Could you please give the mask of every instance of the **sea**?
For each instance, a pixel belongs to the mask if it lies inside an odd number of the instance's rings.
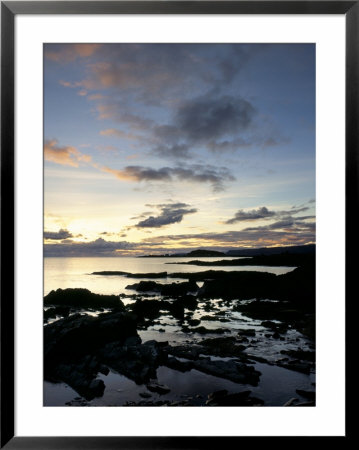
[[[184,264],[196,258],[154,257],[60,257],[49,257],[44,259],[44,296],[52,290],[70,288],[85,288],[97,294],[113,294],[134,293],[126,290],[126,286],[135,282],[129,278],[121,276],[111,276],[93,275],[93,272],[110,271],[119,271],[133,273],[157,273],[161,272],[174,273],[201,272],[209,270],[234,271],[253,271],[268,272],[280,275],[295,269],[291,267],[245,266],[201,266]],[[201,261],[214,263],[225,258],[211,257],[200,257]],[[169,278],[166,282],[171,283],[185,280]],[[162,279],[158,282],[165,283],[167,279]],[[227,258],[231,260],[240,258]]]
[[[291,398],[298,397],[295,389],[312,390],[315,385],[315,373],[308,375],[279,367],[273,364],[282,350],[301,348],[305,350],[311,349],[311,343],[302,335],[294,329],[288,330],[285,342],[266,338],[268,330],[261,325],[261,321],[248,318],[239,312],[230,311],[217,300],[212,300],[213,306],[217,311],[224,310],[226,321],[200,321],[208,329],[227,328],[230,335],[235,335],[243,328],[255,329],[257,342],[249,351],[253,355],[266,357],[270,364],[255,362],[254,367],[262,373],[259,385],[256,387],[239,384],[194,370],[184,373],[162,366],[157,369],[158,381],[171,387],[171,392],[165,396],[153,395],[153,400],[168,399],[178,401],[184,397],[198,399],[198,406],[203,405],[208,394],[217,390],[226,389],[230,394],[249,388],[254,395],[264,400],[266,406],[281,406]],[[169,273],[200,272],[210,270],[233,271],[255,271],[268,272],[278,275],[293,271],[293,267],[246,266],[220,266],[212,265],[200,266],[184,264],[195,258],[155,257],[50,257],[44,259],[44,295],[59,288],[85,288],[97,294],[123,294],[120,299],[126,304],[133,302],[131,295],[137,292],[126,287],[147,278],[134,279],[123,276],[94,275],[93,272],[110,271],[117,271],[140,274],[165,272]],[[106,386],[103,396],[86,403],[86,406],[120,406],[129,401],[140,401],[144,387],[112,370],[107,376],[99,374]],[[189,336],[181,331],[181,327],[175,319],[169,315],[162,315],[156,324],[145,330],[138,330],[143,343],[148,340],[168,341],[172,346],[188,342]],[[44,381],[44,406],[81,406],[78,395],[72,388],[64,383],[53,383]],[[198,319],[207,314],[206,305],[203,301],[192,317]],[[183,282],[185,279],[162,278],[154,281],[161,283]],[[212,263],[225,259],[220,257],[201,257],[200,260]],[[204,338],[200,335],[191,337],[195,341]],[[205,337],[218,337],[210,333]]]

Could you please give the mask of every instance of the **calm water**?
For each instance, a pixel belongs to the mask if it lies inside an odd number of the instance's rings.
[[[202,272],[208,270],[214,269],[225,271],[257,271],[273,273],[277,275],[287,273],[295,268],[289,267],[245,266],[230,267],[208,266],[203,267],[199,266],[182,264],[165,264],[167,263],[182,262],[182,263],[193,260],[195,258],[146,258],[124,257],[86,257],[76,258],[53,257],[44,259],[44,295],[46,295],[52,290],[70,288],[86,288],[95,293],[102,294],[109,294],[132,293],[134,292],[125,289],[127,285],[139,282],[137,280],[120,276],[101,276],[91,275],[92,272],[99,271],[121,271],[133,273],[156,273],[165,271],[169,273],[182,272]],[[224,258],[215,258],[201,258],[201,260],[212,262],[220,260]],[[170,278],[166,279],[156,280],[162,283],[166,282],[170,283],[177,280]]]
[[[93,258],[46,258],[44,262],[44,293],[61,288],[86,288],[95,293],[105,294],[136,293],[131,290],[126,290],[127,285],[136,283],[140,280],[121,276],[104,276],[90,275],[95,271],[121,271],[133,273],[180,272],[202,272],[208,270],[238,271],[243,270],[270,272],[279,275],[295,269],[287,267],[246,266],[229,267],[211,266],[198,266],[182,264],[165,264],[177,262],[183,263],[194,258],[145,258],[121,257]],[[189,372],[183,373],[161,366],[157,370],[158,381],[171,387],[170,393],[163,396],[153,394],[151,400],[181,400],[185,397],[193,397],[196,405],[203,405],[209,393],[223,388],[233,392],[249,389],[256,395],[264,400],[266,405],[280,406],[293,397],[298,397],[295,389],[313,390],[315,374],[307,375],[288,370],[277,366],[259,363],[255,363],[256,369],[262,373],[258,387],[234,383],[228,380],[203,373],[193,369]],[[255,344],[247,346],[246,353],[265,357],[271,364],[281,355],[280,351],[284,349],[295,349],[299,347],[305,350],[311,350],[311,344],[306,338],[294,329],[289,329],[286,335],[285,341],[267,338],[268,329],[263,327],[260,320],[252,319],[223,305],[219,299],[198,302],[198,308],[193,312],[187,311],[184,323],[189,319],[201,319],[201,324],[209,330],[205,337],[219,337],[209,331],[218,328],[228,329],[227,335],[237,335],[238,331],[248,328],[255,329],[256,333]],[[87,404],[93,406],[123,405],[126,401],[141,401],[140,393],[147,390],[144,385],[139,385],[112,370],[107,376],[97,375],[104,381],[106,388],[103,396],[95,399]],[[153,339],[160,341],[167,341],[172,345],[182,344],[190,340],[194,342],[202,340],[203,336],[195,333],[190,336],[182,331],[183,324],[169,314],[163,314],[148,329],[138,331],[142,341]],[[68,402],[79,398],[78,394],[64,383],[53,384],[49,382],[44,382],[44,406],[61,406]],[[206,320],[201,317],[219,314],[218,320]],[[154,280],[162,283],[178,281],[173,278]],[[217,261],[224,258],[200,258],[206,261]]]

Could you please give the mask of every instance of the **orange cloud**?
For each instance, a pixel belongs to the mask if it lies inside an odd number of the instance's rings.
[[[105,136],[114,136],[118,138],[129,139],[133,140],[137,140],[138,138],[139,137],[131,133],[127,133],[121,130],[111,128],[113,129],[108,129],[102,130],[100,131],[100,135]]]
[[[80,162],[84,162],[88,163],[91,162],[91,156],[82,153],[72,146],[59,146],[56,140],[46,140],[44,147],[44,156],[47,161],[53,162],[57,164],[65,165],[74,167],[78,167]]]
[[[121,180],[135,181],[139,181],[138,175],[135,173],[130,172],[132,171],[122,170],[116,170],[105,166],[100,169],[103,171],[109,173],[113,175],[117,178]]]
[[[45,58],[46,58],[55,62],[64,63],[70,62],[75,60],[78,58],[84,58],[92,56],[101,46],[101,44],[63,44],[59,46],[57,44],[52,51],[51,49],[50,51],[51,45],[47,45],[45,52]]]

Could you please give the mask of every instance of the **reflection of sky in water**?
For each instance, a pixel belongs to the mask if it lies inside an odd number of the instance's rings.
[[[183,373],[162,366],[157,369],[157,379],[159,383],[167,385],[171,390],[168,394],[162,395],[150,392],[152,397],[144,400],[148,401],[166,400],[177,401],[183,401],[188,397],[192,397],[192,402],[199,406],[205,404],[208,394],[215,391],[225,389],[230,393],[240,392],[244,390],[251,390],[253,395],[264,400],[266,405],[281,406],[291,398],[300,398],[295,389],[314,390],[312,383],[316,380],[314,375],[306,375],[275,366],[271,366],[266,364],[256,363],[254,368],[262,373],[259,386],[255,387],[243,384],[238,384],[228,380],[205,374],[194,369]],[[120,406],[129,401],[139,402],[144,399],[138,394],[148,391],[145,385],[140,385],[115,372],[111,371],[107,377],[101,374],[98,378],[102,379],[106,386],[103,396],[92,400],[88,405],[95,406]],[[60,406],[79,396],[73,390],[62,383],[56,385],[45,381],[45,400],[47,406]]]
[[[283,356],[280,351],[300,348],[309,350],[308,341],[294,329],[289,329],[284,335],[284,340],[274,339],[272,331],[262,326],[262,321],[249,318],[242,313],[231,309],[236,301],[225,302],[220,299],[198,301],[198,308],[194,311],[186,309],[183,320],[175,318],[165,311],[146,329],[138,331],[143,343],[148,340],[167,341],[172,345],[198,342],[206,338],[234,336],[241,330],[255,329],[256,337],[249,337],[245,354],[257,356],[263,356],[271,362]],[[105,294],[134,294],[135,290],[124,290],[127,285],[137,283],[141,280],[115,276],[99,276],[89,275],[93,271],[114,270],[136,273],[163,272],[199,272],[212,269],[231,271],[244,270],[259,270],[253,266],[231,267],[203,267],[184,265],[165,265],[167,258],[46,258],[45,263],[45,294],[54,288],[83,287],[93,292]],[[151,393],[153,401],[161,400],[182,401],[186,395],[192,397],[196,405],[204,404],[208,394],[216,390],[227,389],[230,393],[248,389],[268,404],[281,406],[292,397],[298,397],[295,389],[313,390],[314,375],[307,375],[267,364],[255,363],[255,368],[262,373],[258,387],[237,384],[228,380],[205,374],[193,369],[189,372],[182,373],[165,367],[159,367],[157,371],[158,381],[169,386],[172,391],[165,395]],[[94,399],[90,404],[95,406],[114,405],[122,405],[127,401],[141,402],[140,393],[146,391],[146,386],[137,384],[112,370],[108,376],[98,375],[104,380],[106,387],[103,397]],[[74,390],[62,383],[56,384],[45,382],[44,401],[46,405],[63,405],[79,396]],[[205,327],[209,332],[203,335],[196,332],[184,333],[181,326],[193,328],[188,321],[194,319],[202,319],[197,326]],[[284,273],[294,269],[281,267],[269,268],[261,266],[260,270],[276,273]],[[152,295],[146,293],[140,297],[151,300],[161,298],[158,294]],[[168,278],[153,280],[161,283],[185,280]],[[215,334],[210,331],[218,328],[229,330],[223,334]],[[134,302],[132,298],[121,298],[125,305]],[[98,315],[97,311],[81,311],[93,316]],[[216,320],[202,320],[203,316],[209,316]],[[202,258],[206,260],[218,260],[218,258]],[[253,300],[249,299],[241,301],[245,303]],[[50,319],[49,324],[57,319]]]
[[[125,289],[126,286],[141,281],[138,279],[128,278],[121,276],[111,276],[89,275],[93,272],[98,271],[121,271],[133,273],[154,273],[163,272],[174,273],[201,272],[209,270],[234,271],[264,271],[279,274],[285,273],[294,269],[286,267],[244,266],[231,267],[227,266],[220,267],[216,266],[198,266],[182,264],[165,264],[168,262],[184,262],[193,260],[193,258],[146,258],[124,257],[105,257],[101,258],[89,257],[81,258],[45,258],[44,263],[44,294],[59,288],[86,288],[95,293],[106,294],[119,294],[123,292],[131,295],[134,291]],[[183,281],[169,278],[154,280],[162,283],[166,282]],[[204,261],[217,261],[224,258],[200,258]]]

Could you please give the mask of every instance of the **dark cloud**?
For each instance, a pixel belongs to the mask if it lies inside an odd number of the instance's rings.
[[[138,244],[124,241],[117,242],[111,241],[107,241],[99,237],[97,240],[89,242],[68,242],[56,244],[44,244],[44,256],[49,256],[115,256],[117,251],[132,250],[137,248]]]
[[[141,181],[152,182],[170,182],[176,180],[200,183],[207,183],[211,184],[214,190],[217,191],[223,190],[225,183],[235,179],[226,167],[216,167],[208,165],[205,166],[196,164],[198,165],[193,165],[189,168],[185,167],[163,167],[159,169],[155,169],[141,166],[128,166],[123,169],[119,170],[103,167],[102,170],[112,174],[122,180],[141,182]]]
[[[225,221],[226,224],[231,224],[242,221],[255,220],[271,217],[275,216],[276,213],[273,211],[269,211],[265,206],[261,207],[256,210],[255,209],[250,211],[239,210],[232,219]]]
[[[220,233],[205,233],[159,236],[147,239],[143,242],[147,244],[161,244],[163,247],[177,241],[179,246],[215,246],[224,248],[227,247],[260,247],[276,245],[302,245],[315,242],[315,224],[307,224],[307,227],[297,228],[293,227],[285,229],[272,230],[265,228],[250,228],[240,231],[231,231]]]
[[[234,217],[224,222],[226,224],[233,224],[238,222],[260,220],[273,218],[277,218],[294,215],[300,212],[306,211],[310,208],[305,206],[303,207],[294,207],[290,210],[274,211],[270,211],[267,207],[263,206],[249,211],[240,210],[236,212]]]
[[[169,157],[177,159],[187,159],[192,158],[191,149],[190,145],[184,144],[173,144],[171,145],[160,145],[154,148],[153,151],[156,154],[163,157]]]
[[[178,127],[186,137],[195,142],[206,140],[219,137],[229,133],[237,132],[248,128],[251,123],[256,112],[254,107],[245,99],[238,97],[237,98],[226,96],[212,98],[208,96],[205,96],[189,101],[179,108],[175,121]]]
[[[251,54],[248,50],[248,47],[245,45],[232,44],[228,44],[228,49],[230,52],[230,58],[226,57],[218,59],[218,65],[220,69],[222,76],[223,82],[228,83],[232,82],[234,78],[242,69],[246,65],[250,59],[253,51],[257,52],[260,47],[251,45]]]
[[[110,119],[130,129],[130,133],[117,132],[118,138],[134,138],[148,146],[153,153],[167,158],[182,159],[192,157],[196,154],[198,144],[212,151],[234,151],[243,147],[258,145],[263,147],[276,145],[282,141],[279,135],[271,130],[264,130],[263,119],[249,100],[238,95],[230,96],[223,95],[224,91],[248,63],[254,54],[272,48],[268,45],[226,44],[110,44],[99,46],[73,45],[75,44],[57,45],[50,44],[46,46],[46,56],[58,62],[69,62],[80,56],[93,56],[90,63],[86,65],[86,77],[81,80],[61,81],[62,85],[67,88],[76,88],[88,93],[88,99],[94,102],[100,119]],[[158,117],[153,108],[166,108],[166,120],[156,124],[152,118]],[[198,97],[192,97],[194,91]],[[100,89],[104,94],[98,94]],[[136,129],[136,136],[132,135]]]
[[[135,227],[140,228],[157,228],[165,226],[171,224],[178,223],[182,221],[184,216],[190,214],[196,213],[198,209],[190,208],[190,205],[183,203],[171,203],[167,204],[156,205],[161,211],[160,215],[154,216],[150,216],[136,224]]]
[[[175,112],[170,124],[155,126],[152,130],[152,134],[149,138],[150,142],[156,143],[152,149],[153,152],[169,158],[188,158],[194,155],[199,146],[213,152],[235,151],[239,149],[255,147],[265,148],[276,146],[288,141],[271,125],[258,123],[259,114],[254,106],[247,100],[241,97],[220,96],[213,90],[208,92],[203,96],[188,100],[183,100]]]
[[[44,231],[43,235],[44,239],[53,240],[60,240],[67,239],[73,237],[73,236],[68,230],[64,229],[60,229],[58,232]]]
[[[305,222],[305,220],[311,219],[309,220],[315,219],[315,216],[307,216],[298,218],[294,218],[289,216],[280,220],[268,225],[256,227],[249,227],[244,229],[243,231],[256,231],[277,230],[284,229],[289,230],[289,229],[298,231],[303,230],[311,231],[315,231],[316,226],[315,222]]]

